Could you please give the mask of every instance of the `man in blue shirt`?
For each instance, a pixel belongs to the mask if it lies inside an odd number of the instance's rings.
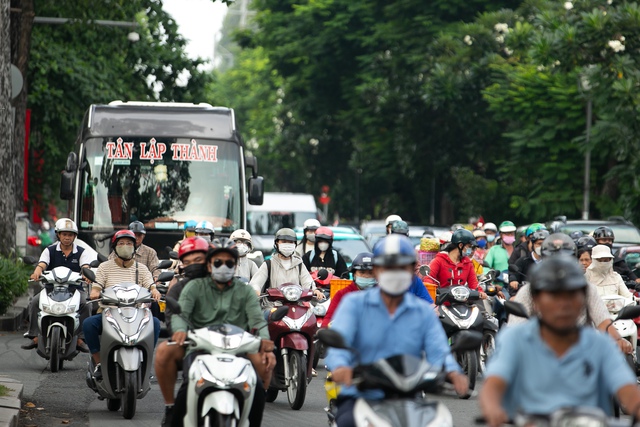
[[[373,252],[374,273],[378,282],[378,287],[371,290],[351,293],[344,298],[338,307],[331,328],[342,335],[347,345],[358,350],[360,358],[357,362],[352,352],[330,348],[326,362],[334,381],[344,385],[338,398],[338,410],[336,420],[338,427],[354,427],[353,408],[357,398],[382,399],[385,395],[379,390],[360,392],[352,385],[353,367],[357,364],[370,364],[377,360],[400,354],[409,354],[420,358],[426,353],[427,360],[434,365],[444,365],[449,379],[458,393],[463,395],[468,389],[468,381],[451,355],[446,336],[439,320],[432,307],[426,302],[407,292],[412,283],[416,258],[410,239],[394,233],[378,241]]]
[[[532,296],[537,317],[523,324],[507,328],[498,335],[497,348],[488,364],[485,383],[480,394],[479,402],[487,424],[492,427],[500,426],[518,413],[531,414],[548,414],[560,408],[582,406],[597,407],[609,414],[611,407],[611,397],[615,394],[623,406],[636,416],[640,415],[640,391],[637,386],[635,377],[615,343],[610,337],[593,328],[579,326],[578,320],[584,308],[586,296],[587,283],[575,258],[567,256],[558,256],[545,259],[531,269],[530,275]]]

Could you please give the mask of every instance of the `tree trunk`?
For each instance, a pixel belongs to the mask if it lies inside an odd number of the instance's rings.
[[[13,136],[12,117],[10,101],[11,90],[10,69],[10,0],[0,0],[0,174],[4,183],[0,187],[0,235],[0,253],[7,254],[15,249],[15,191],[13,167],[15,160],[11,156],[11,148],[13,144]]]

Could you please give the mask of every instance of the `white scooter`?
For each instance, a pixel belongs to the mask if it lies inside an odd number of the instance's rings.
[[[637,356],[636,352],[637,346],[637,327],[633,319],[622,319],[616,320],[618,314],[624,307],[636,305],[636,300],[633,298],[626,298],[620,295],[606,295],[601,297],[603,300],[611,316],[611,319],[614,320],[613,325],[621,337],[630,341],[633,348],[633,353],[628,356],[630,366],[635,373],[636,370]]]
[[[260,350],[261,338],[249,333],[238,327],[230,324],[220,324],[188,331],[186,344],[191,351],[200,353],[193,360],[188,370],[187,409],[184,419],[184,427],[209,426],[226,426],[249,427],[248,418],[256,389],[257,376],[250,361],[239,354],[256,353]],[[167,304],[173,314],[181,315],[181,307],[175,299],[167,296]],[[282,307],[271,314],[270,320],[274,321],[282,319],[288,312],[288,307]]]

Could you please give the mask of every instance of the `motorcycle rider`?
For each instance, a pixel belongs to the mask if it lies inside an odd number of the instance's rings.
[[[313,289],[317,298],[322,300],[325,299],[324,295],[321,291],[316,289],[315,284],[309,272],[303,263],[302,258],[295,254],[295,250],[297,239],[296,233],[291,228],[282,228],[276,232],[275,236],[274,247],[276,253],[268,260],[263,263],[258,270],[249,283],[258,296],[265,291],[268,287],[275,288],[285,283],[293,283],[298,284],[304,289]]]
[[[235,275],[235,276],[250,281],[257,272],[258,268],[254,261],[248,258],[247,254],[253,250],[251,233],[243,229],[238,229],[231,234],[229,239],[235,242],[239,257]]]
[[[521,282],[526,281],[531,267],[542,261],[542,246],[545,239],[549,236],[549,232],[545,229],[538,229],[537,231],[533,232],[529,238],[532,246],[532,250],[527,257],[518,259],[515,265],[519,273],[510,272],[509,277],[509,284],[510,290],[517,291]]]
[[[402,221],[402,219],[399,215],[393,214],[388,216],[385,220],[386,235],[391,234],[391,230],[392,224],[396,221]]]
[[[600,330],[608,333],[617,343],[621,351],[625,353],[630,353],[634,350],[630,342],[621,338],[616,328],[607,328],[612,322],[609,313],[603,301],[599,296],[598,291],[595,285],[588,283],[586,294],[586,304],[582,314],[579,319],[580,324],[592,324]],[[575,257],[578,249],[572,239],[567,235],[563,233],[555,233],[544,239],[541,251],[543,258],[560,256],[565,255]],[[523,305],[530,315],[533,311],[533,299],[530,285],[526,285],[521,287],[517,294],[512,300]],[[510,316],[508,322],[510,326],[525,322],[526,320],[516,316]]]
[[[536,231],[541,230],[546,230],[546,225],[539,223],[534,223],[527,227],[524,234],[525,240],[517,245],[514,250],[509,259],[509,264],[515,264],[519,259],[529,257],[533,251],[533,246],[531,241],[531,237]]]
[[[215,235],[214,227],[212,223],[208,221],[200,221],[195,228],[196,236],[203,238],[209,242],[213,242]]]
[[[147,267],[135,260],[135,246],[136,238],[134,233],[129,230],[120,230],[112,237],[111,248],[118,257],[100,264],[96,272],[96,281],[92,285],[90,299],[98,299],[103,289],[125,283],[135,283],[150,290],[152,296],[156,301],[160,299],[161,295],[157,290],[151,273]],[[100,355],[100,336],[102,332],[102,315],[100,309],[100,313],[90,317],[84,322],[83,328],[87,344],[96,365],[93,375],[97,382],[102,378]],[[160,331],[160,321],[153,316],[154,332],[154,344],[157,343]]]
[[[328,227],[320,227],[315,232],[315,245],[314,249],[306,253],[302,258],[304,264],[308,271],[311,273],[321,269],[325,269],[330,273],[338,277],[342,277],[342,275],[348,271],[346,263],[344,259],[340,253],[332,247],[334,235],[333,231]]]
[[[485,232],[487,241],[487,248],[488,250],[495,245],[498,231],[497,226],[493,223],[486,223],[483,227],[483,231]]]
[[[591,265],[592,261],[591,253],[593,248],[598,244],[591,236],[582,236],[576,243],[578,252],[577,253],[577,257],[585,272],[587,268]]]
[[[487,236],[485,232],[481,229],[477,229],[473,231],[473,235],[476,241],[476,246],[473,255],[471,259],[474,265],[474,269],[477,275],[483,274],[483,269],[484,259],[488,251],[486,248],[487,246]]]
[[[496,244],[489,250],[485,259],[485,266],[500,272],[507,271],[509,264],[509,259],[514,250],[513,245],[515,241],[515,236],[516,228],[513,222],[509,221],[503,221],[500,226],[500,244]]]
[[[303,236],[300,242],[296,248],[296,252],[301,258],[308,252],[315,248],[315,231],[322,226],[317,219],[309,219],[304,222],[304,227]]]
[[[400,354],[410,354],[416,357],[426,356],[430,363],[445,366],[448,379],[452,382],[457,393],[464,394],[468,389],[468,381],[451,355],[446,335],[437,316],[431,307],[407,292],[411,284],[416,262],[416,254],[410,239],[401,235],[394,234],[382,238],[376,243],[373,253],[374,274],[379,286],[365,292],[354,292],[344,297],[337,309],[330,328],[340,333],[349,347],[356,349],[359,353],[358,362],[350,351],[330,348],[326,362],[335,383],[344,384],[338,397],[336,422],[338,427],[355,427],[353,409],[357,398],[382,399],[385,395],[379,390],[358,391],[352,384],[353,368],[356,363],[369,364],[377,360]]]
[[[255,329],[262,339],[260,352],[254,355],[246,355],[256,369],[258,380],[249,417],[249,423],[251,427],[260,426],[265,402],[263,379],[269,376],[275,365],[274,344],[269,338],[269,333],[257,299],[251,289],[234,277],[238,254],[233,241],[215,241],[207,255],[207,267],[211,276],[192,280],[182,291],[179,301],[182,311],[182,315],[173,315],[172,322],[174,332],[172,338],[179,350],[170,363],[177,364],[184,356],[184,380],[175,400],[175,405],[171,411],[172,426],[181,426],[186,412],[186,403],[189,365],[196,355],[192,353],[185,355],[184,343],[187,336],[187,322],[191,323],[190,327],[195,329],[223,323],[229,323],[249,331]]]
[[[55,231],[58,242],[44,249],[29,280],[39,280],[44,271],[48,271],[61,266],[69,268],[73,272],[80,273],[82,267],[87,267],[94,259],[89,252],[75,243],[78,233],[77,225],[70,218],[62,218],[55,222]],[[29,310],[29,329],[24,336],[32,341],[20,347],[23,349],[28,350],[37,347],[38,339],[38,323],[40,292],[31,299]],[[80,330],[77,345],[78,350],[82,352],[89,352],[83,340],[84,336],[82,329],[82,324],[91,314],[91,307],[85,303],[87,297],[84,287],[73,287],[81,294],[79,312]]]
[[[611,413],[611,396],[615,394],[621,403],[634,416],[640,415],[640,390],[637,386],[637,379],[620,353],[615,350],[615,344],[608,338],[590,328],[585,328],[580,318],[585,306],[588,285],[575,258],[561,255],[556,257],[547,258],[533,268],[531,275],[531,286],[536,316],[524,324],[508,328],[498,335],[496,349],[488,363],[485,382],[479,396],[479,403],[488,427],[499,427],[514,417],[517,410],[526,414],[546,414],[561,408],[581,406],[598,407],[607,413]]]
[[[146,230],[143,223],[139,221],[135,221],[130,223],[128,229],[134,233],[136,239],[135,248],[135,260],[140,263],[145,265],[151,272],[155,281],[159,277],[160,271],[158,268],[159,261],[156,250],[142,243],[146,235]],[[109,259],[114,259],[118,257],[114,252],[110,252]]]
[[[621,276],[613,270],[613,256],[608,246],[602,245],[596,245],[592,251],[592,257],[593,261],[586,271],[585,277],[588,282],[595,285],[600,295],[620,295],[625,298],[632,299],[633,295],[626,286]]]
[[[183,239],[179,241],[174,245],[173,250],[177,253],[181,244],[184,240],[185,239],[191,237],[195,237],[195,230],[197,223],[195,220],[188,220],[183,224],[184,234]]]
[[[160,343],[157,347],[154,359],[154,365],[159,387],[165,402],[165,413],[161,425],[165,427],[171,427],[174,402],[174,390],[177,378],[177,373],[182,367],[182,358],[185,350],[178,346],[170,345],[165,341]],[[210,276],[206,260],[210,247],[207,241],[198,237],[185,238],[179,248],[179,257],[181,264],[182,278],[168,288],[167,296],[179,300],[182,290],[191,280]],[[172,314],[168,305],[165,310],[165,316],[168,332],[172,335],[171,320]]]
[[[597,228],[593,232],[593,237],[599,245],[606,245],[613,251],[613,244],[615,240],[615,236],[613,231],[610,227],[602,226]],[[635,281],[636,283],[640,283],[640,277],[639,279],[628,266],[625,260],[614,256],[613,266],[614,270],[623,277],[631,281]]]
[[[404,235],[408,237],[409,235],[409,227],[407,223],[404,221],[400,220],[392,223],[391,229],[391,233],[389,234],[400,234]]]

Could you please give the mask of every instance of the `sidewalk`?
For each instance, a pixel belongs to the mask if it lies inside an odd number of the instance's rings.
[[[0,384],[8,388],[8,395],[0,398],[0,427],[18,427],[19,415],[21,407],[21,400],[23,389],[23,384],[17,381],[0,374]]]

